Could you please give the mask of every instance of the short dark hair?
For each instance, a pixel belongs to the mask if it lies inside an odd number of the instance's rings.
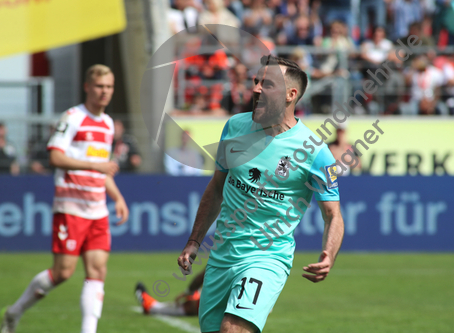
[[[296,102],[298,102],[303,95],[306,90],[308,82],[307,74],[303,71],[295,61],[279,57],[275,57],[270,55],[266,56],[263,56],[260,61],[262,66],[275,65],[279,65],[287,67],[285,74],[287,76],[298,83],[300,89],[299,94]]]

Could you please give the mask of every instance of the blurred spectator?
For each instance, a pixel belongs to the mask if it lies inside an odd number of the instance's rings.
[[[166,153],[164,160],[165,169],[168,174],[175,176],[197,176],[202,175],[202,171],[204,164],[204,159],[202,155],[196,150],[188,146],[190,141],[190,131],[183,131],[181,138],[181,146],[179,147],[169,149]]]
[[[245,30],[249,32],[257,30],[259,31],[259,37],[269,37],[273,28],[273,13],[270,9],[265,6],[265,0],[252,0],[250,8],[246,9],[243,16],[243,26]]]
[[[132,136],[125,133],[124,125],[122,121],[117,118],[114,122],[114,135],[112,156],[112,160],[117,162],[120,168],[120,172],[132,172],[136,170],[141,165],[142,161],[137,145],[137,140]]]
[[[441,93],[441,98],[447,107],[447,111],[450,115],[454,115],[454,54],[445,55],[439,56],[434,60],[434,64],[437,68],[441,70],[443,74],[445,84],[442,88]]]
[[[295,61],[303,71],[307,74],[308,80],[308,89],[311,85],[312,75],[314,70],[311,65],[312,63],[312,58],[310,54],[306,52],[304,48],[300,47],[296,47],[290,55],[288,59]],[[307,105],[306,98],[301,98],[299,102],[296,104],[295,111],[295,115],[298,117],[302,117],[309,112],[310,107]]]
[[[295,20],[293,24],[288,25],[286,29],[282,32],[278,38],[279,44],[284,45],[313,45],[315,44],[320,45],[320,42],[314,42],[314,38],[321,40],[319,36],[315,38],[313,30],[311,28],[310,20],[308,16],[302,15]]]
[[[435,17],[434,24],[436,32],[439,34],[438,46],[443,47],[447,45],[454,45],[454,9],[452,6],[452,0],[437,0],[437,13]]]
[[[253,106],[252,93],[252,89],[247,86],[248,75],[246,66],[240,63],[235,66],[231,72],[231,79],[230,88],[224,96],[222,103],[222,107],[231,114],[235,114],[243,112],[247,112],[252,111]]]
[[[394,0],[391,4],[391,12],[393,17],[394,25],[394,40],[400,39],[406,37],[409,33],[409,27],[411,23],[417,22],[421,22],[423,17],[421,4],[419,0]]]
[[[407,80],[411,87],[411,98],[410,102],[413,110],[416,110],[419,114],[424,115],[441,114],[443,111],[442,107],[438,104],[440,100],[441,88],[444,82],[443,74],[441,70],[429,64],[429,58],[425,55],[419,55],[413,59],[411,68],[407,72]]]
[[[230,10],[241,22],[243,19],[243,17],[244,7],[242,2],[238,0],[224,0],[224,4],[227,9]]]
[[[361,58],[366,61],[366,66],[365,70],[378,68],[383,62],[387,60],[390,52],[393,48],[393,44],[390,40],[386,39],[386,32],[383,26],[378,26],[374,28],[372,35],[372,40],[368,40],[364,41],[361,45]]]
[[[304,48],[300,47],[296,47],[293,51],[289,57],[289,59],[295,61],[300,67],[308,76],[309,81],[312,73],[311,63],[312,65],[312,59],[311,55],[307,52],[306,52]]]
[[[45,175],[53,172],[54,168],[50,165],[49,160],[49,151],[47,148],[47,143],[53,134],[55,130],[55,126],[51,125],[49,128],[49,135],[46,140],[35,140],[32,145],[30,149],[30,154],[29,152],[31,162],[30,163],[30,170],[32,173]]]
[[[170,26],[171,33],[175,34],[186,29],[189,32],[196,32],[196,30],[192,27],[196,27],[198,24],[198,12],[194,0],[174,0],[174,8],[169,8],[168,13],[168,19]]]
[[[355,24],[355,18],[352,9],[351,0],[322,0],[321,3],[321,12],[322,20],[325,26],[329,26],[335,21],[339,21],[345,23],[348,29],[348,35],[351,35],[353,28]]]
[[[6,174],[8,173],[12,175],[17,175],[20,173],[20,169],[19,165],[16,160],[17,159],[16,150],[14,146],[9,142],[7,140],[7,128],[4,123],[0,123],[0,174]]]
[[[423,24],[419,22],[415,22],[411,24],[410,23],[408,36],[406,36],[402,38],[402,42],[406,45],[408,45],[408,37],[414,35],[418,37],[418,44],[420,40],[421,41],[421,45],[419,46],[435,46],[435,42],[432,36],[428,35],[424,35],[422,25]]]
[[[334,159],[338,160],[344,165],[343,172],[337,170],[339,175],[346,176],[351,174],[351,170],[355,169],[357,173],[361,168],[361,161],[359,157],[353,149],[351,144],[349,143],[346,131],[347,127],[346,123],[340,123],[336,131],[336,140],[328,144],[328,147],[333,155]]]
[[[381,0],[361,0],[360,3],[359,23],[360,27],[361,37],[362,39],[371,38],[373,34],[371,27],[379,26],[384,27],[386,23],[386,6],[385,1]]]
[[[255,75],[260,67],[260,58],[264,55],[275,54],[275,45],[273,41],[269,38],[260,36],[259,29],[255,28],[250,30],[250,36],[247,36],[243,42],[244,46],[242,49],[242,63],[246,65],[249,70],[249,76]]]
[[[343,52],[353,51],[355,50],[355,46],[352,39],[346,34],[346,28],[345,24],[340,21],[334,21],[330,27],[330,32],[329,36],[324,38],[321,45],[323,48],[328,49],[334,51],[323,57],[324,58],[320,63],[319,67],[321,76],[324,76],[332,74],[337,70],[338,74],[342,75],[346,75],[346,68],[340,66],[338,52],[345,51]],[[344,64],[345,67],[348,64]]]
[[[200,15],[199,20],[199,24],[203,25],[208,24],[220,24],[234,27],[239,28],[242,22],[230,11],[226,8],[222,0],[206,0],[205,4],[207,9],[203,11]]]
[[[208,89],[204,89],[206,93],[199,92],[195,93],[193,97],[192,98],[192,102],[188,111],[192,114],[201,114],[209,110],[207,97],[207,93]]]

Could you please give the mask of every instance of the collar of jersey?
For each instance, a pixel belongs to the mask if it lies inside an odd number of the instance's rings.
[[[98,122],[102,121],[103,120],[102,113],[100,116],[96,116],[91,113],[85,106],[84,103],[81,103],[79,106],[79,108],[85,112],[89,117]]]
[[[301,127],[302,123],[301,123],[300,119],[295,117],[295,120],[297,120],[297,124],[288,130],[282,133],[281,133],[274,137],[276,139],[283,139],[297,134],[297,133]]]

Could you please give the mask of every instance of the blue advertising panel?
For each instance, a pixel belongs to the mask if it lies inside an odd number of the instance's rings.
[[[454,213],[454,197],[450,192],[454,184],[453,177],[424,177],[420,176],[392,177],[350,176],[339,179],[342,212],[345,222],[345,237],[341,250],[362,251],[454,251],[454,223],[452,217]],[[181,250],[189,236],[201,197],[210,177],[182,177],[139,175],[118,175],[116,181],[126,200],[130,210],[130,217],[127,223],[117,227],[113,202],[109,203],[113,251],[152,251]],[[49,176],[0,176],[0,251],[47,251],[51,248],[53,179]],[[317,205],[314,201],[295,231],[297,250],[320,250],[324,223]],[[214,225],[209,232],[214,233]]]

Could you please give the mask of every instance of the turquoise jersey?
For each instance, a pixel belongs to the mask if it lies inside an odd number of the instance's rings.
[[[273,138],[265,134],[260,125],[252,121],[252,112],[235,115],[229,119],[224,128],[219,145],[216,164],[219,170],[227,173],[223,191],[223,200],[214,238],[216,242],[211,251],[208,264],[217,267],[230,267],[242,263],[270,260],[283,267],[288,275],[292,266],[295,247],[294,231],[311,201],[314,192],[317,201],[339,201],[339,196],[334,158],[326,145],[298,119],[295,126]]]

